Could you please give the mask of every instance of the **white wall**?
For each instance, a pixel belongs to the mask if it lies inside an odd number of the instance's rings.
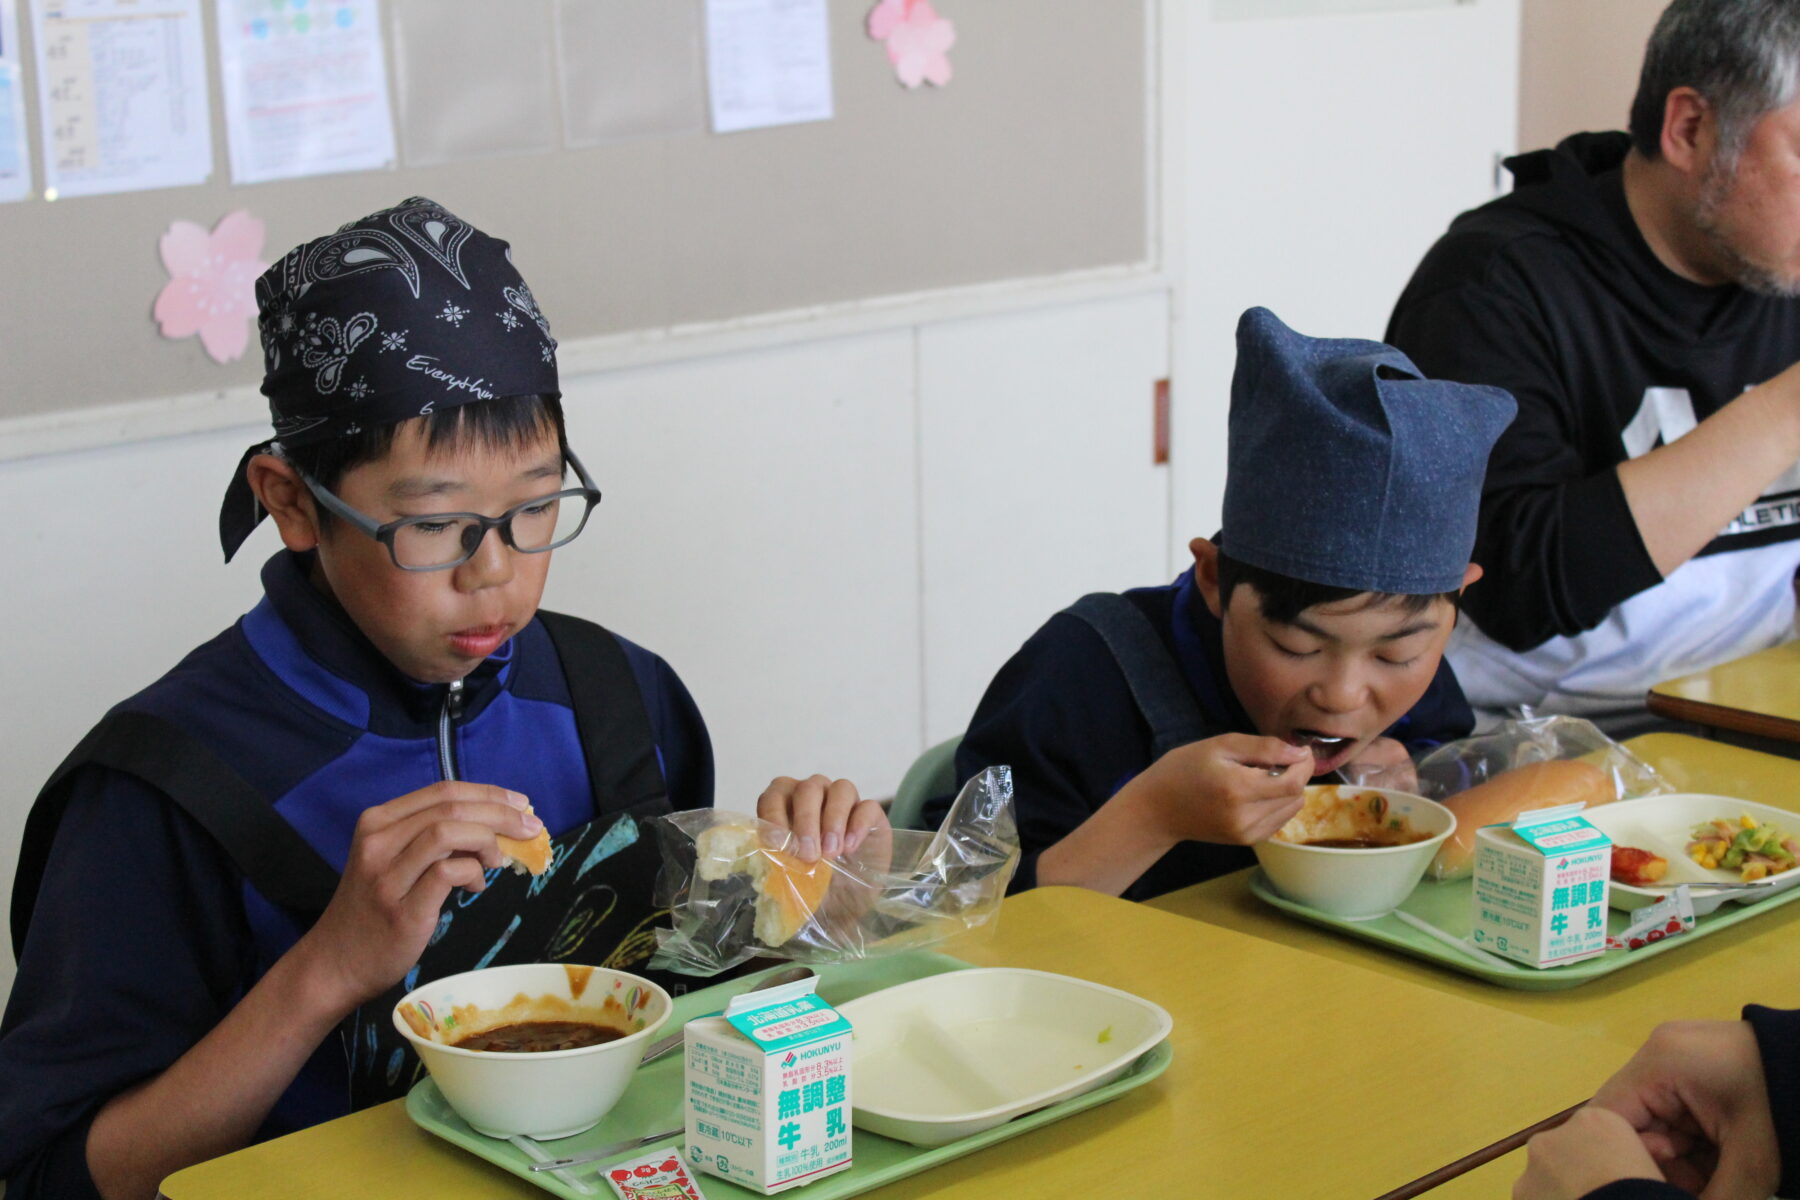
[[[1524,0],[1521,22],[1519,143],[1523,150],[1549,146],[1576,131],[1625,129],[1647,40],[1668,0]]]
[[[1430,10],[1214,22],[1199,5],[1187,13],[1185,75],[1176,152],[1185,200],[1180,208],[1180,313],[1175,335],[1173,553],[1184,554],[1186,539],[1217,529],[1225,467],[1224,429],[1239,313],[1261,304],[1307,335],[1381,338],[1393,303],[1421,256],[1454,215],[1494,196],[1494,158],[1514,149],[1518,87],[1519,0],[1480,0]]]

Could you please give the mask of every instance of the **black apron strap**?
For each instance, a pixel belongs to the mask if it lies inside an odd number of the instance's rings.
[[[537,615],[556,649],[569,691],[598,815],[623,811],[665,796],[667,791],[648,712],[630,663],[616,637],[597,624],[563,614],[540,610]]]
[[[1141,610],[1124,597],[1114,593],[1092,593],[1081,598],[1063,611],[1089,625],[1103,640],[1123,674],[1139,710],[1151,729],[1153,758],[1159,758],[1169,750],[1205,737],[1209,731],[1192,692],[1167,648]]]
[[[186,812],[219,843],[248,882],[275,905],[315,914],[323,910],[338,885],[338,873],[282,818],[265,797],[220,758],[177,725],[149,713],[115,710],[100,722],[66,758],[40,792],[27,818],[9,912],[15,956],[21,953],[30,918],[76,771],[87,766],[100,766],[131,775],[158,790]]]

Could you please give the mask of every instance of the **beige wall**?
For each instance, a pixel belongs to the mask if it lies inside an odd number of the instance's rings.
[[[1550,145],[1572,132],[1624,128],[1635,88],[1644,45],[1667,0],[1524,0],[1521,16],[1521,67],[1519,145],[1524,150]]]

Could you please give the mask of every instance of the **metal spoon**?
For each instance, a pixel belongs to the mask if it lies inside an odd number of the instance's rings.
[[[778,971],[768,976],[747,990],[746,993],[763,990],[795,982],[814,976],[816,972],[809,967],[799,966]],[[665,1036],[650,1044],[643,1057],[640,1065],[652,1062],[676,1050],[683,1044],[684,1036],[683,1031],[679,1029],[673,1033]]]
[[[683,1126],[609,1144],[587,1152],[560,1158],[543,1157],[529,1166],[528,1170],[534,1172],[550,1171],[579,1190],[592,1191],[592,1187],[563,1174],[568,1168],[613,1157],[635,1149],[682,1135],[686,1131]],[[520,1145],[529,1157],[537,1157],[528,1146]],[[513,1138],[516,1145],[525,1139]]]

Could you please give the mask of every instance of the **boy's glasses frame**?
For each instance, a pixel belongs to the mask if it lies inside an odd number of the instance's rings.
[[[498,530],[505,545],[520,553],[545,553],[572,542],[582,531],[602,495],[582,463],[572,450],[563,450],[564,459],[576,473],[581,485],[528,500],[493,518],[473,511],[424,514],[381,523],[352,507],[302,469],[288,461],[318,503],[347,524],[384,545],[396,569],[412,572],[430,572],[456,568],[472,558],[491,530]],[[465,522],[460,541],[461,556],[439,564],[411,565],[402,561],[396,540],[406,527],[447,522]],[[560,502],[579,499],[586,506],[574,530],[541,546],[520,546],[514,538],[513,520],[522,511],[554,501]]]

